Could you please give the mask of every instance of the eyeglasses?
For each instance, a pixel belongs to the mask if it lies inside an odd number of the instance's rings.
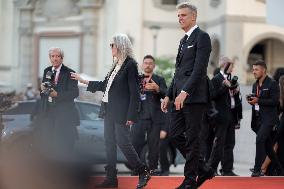
[[[110,48],[113,48],[114,46],[114,44],[112,43],[110,43]]]

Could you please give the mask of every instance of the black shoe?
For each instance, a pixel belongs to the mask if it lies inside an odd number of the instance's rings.
[[[254,172],[254,168],[250,168],[250,170],[249,168],[250,172]]]
[[[240,176],[238,175],[232,171],[224,172],[223,170],[221,173],[222,176]]]
[[[155,170],[151,170],[149,171],[151,176],[160,176],[160,171],[156,169]]]
[[[165,171],[162,171],[160,174],[160,176],[169,176],[169,170]]]
[[[206,180],[211,179],[215,176],[216,173],[212,168],[208,167],[202,171],[202,173],[198,176],[197,181],[197,187],[201,186]]]
[[[106,173],[106,177],[103,181],[103,182],[95,186],[97,188],[117,188],[118,186],[117,171],[118,170],[114,168],[109,166],[105,166]]]
[[[105,179],[102,183],[95,186],[95,188],[118,188],[118,182],[117,178],[109,179],[111,178],[105,178]]]
[[[151,177],[150,174],[150,170],[145,166],[142,167],[138,170],[139,174],[139,181],[136,187],[136,189],[140,189],[146,186]]]
[[[251,175],[251,177],[259,177],[264,176],[264,174],[261,170],[257,171],[256,172],[255,168]]]
[[[177,189],[197,189],[197,184],[195,180],[194,179],[190,179],[186,177],[185,178],[181,184],[181,185],[176,188]]]

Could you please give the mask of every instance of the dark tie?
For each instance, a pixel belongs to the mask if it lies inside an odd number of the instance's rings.
[[[185,35],[180,42],[178,53],[177,57],[177,61],[181,61],[180,60],[182,53],[183,47],[187,40],[188,36],[186,33]]]
[[[52,80],[55,85],[57,81],[56,80],[56,75],[57,71],[55,70],[53,70],[53,76]]]

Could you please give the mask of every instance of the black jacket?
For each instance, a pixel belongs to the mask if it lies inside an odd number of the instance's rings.
[[[180,58],[176,60],[176,68],[174,77],[167,93],[167,96],[173,101],[179,93],[183,90],[189,94],[188,98],[185,101],[185,103],[208,103],[208,93],[207,72],[207,68],[210,54],[211,50],[211,43],[209,35],[205,32],[197,28],[192,32],[192,33],[183,46],[182,51]]]
[[[58,96],[53,98],[54,103],[49,107],[47,112],[43,112],[41,119],[44,117],[44,120],[47,120],[47,123],[51,125],[42,124],[42,129],[41,127],[42,132],[47,132],[47,130],[53,130],[49,132],[56,133],[58,137],[67,138],[67,136],[70,140],[74,140],[77,136],[77,131],[76,126],[80,126],[80,121],[78,111],[75,106],[74,99],[79,96],[78,81],[71,79],[70,72],[75,72],[69,68],[64,65],[62,65],[58,79],[57,85],[53,88],[58,92]],[[52,71],[52,65],[44,70],[43,78],[42,82],[47,82],[46,75],[47,71]],[[42,99],[44,98],[42,94]]]
[[[280,92],[279,90],[279,86],[277,82],[268,76],[266,76],[261,87],[260,88],[258,104],[259,106],[259,113],[260,123],[266,125],[275,125],[278,121],[278,108]],[[252,106],[252,128],[255,123],[254,122],[256,119],[257,112],[255,110],[255,106]],[[257,90],[258,82],[257,80],[253,85],[252,93],[257,94]]]
[[[160,90],[158,93],[154,91],[145,91],[146,96],[146,100],[141,101],[141,107],[139,113],[139,119],[151,119],[156,123],[160,122],[164,123],[165,121],[165,112],[164,114],[161,110],[161,103],[160,99],[165,97],[165,96],[167,89],[166,83],[164,78],[159,76],[155,74],[153,74],[151,79],[158,85]]]
[[[111,119],[113,119],[117,123],[125,124],[127,120],[132,121],[136,121],[138,116],[139,96],[139,90],[138,75],[137,62],[133,58],[127,57],[114,79],[108,93],[108,104],[107,115],[111,115]],[[107,76],[104,81],[90,81],[87,90],[92,92],[101,91],[105,91],[108,80]]]

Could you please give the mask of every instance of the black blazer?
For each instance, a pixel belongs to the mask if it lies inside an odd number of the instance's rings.
[[[167,93],[167,88],[166,83],[164,78],[155,74],[153,74],[151,79],[158,85],[160,90],[158,93],[154,91],[147,91],[145,92],[146,96],[146,100],[142,101],[141,102],[141,107],[139,113],[139,119],[151,119],[156,123],[160,122],[164,123],[165,121],[165,112],[164,114],[161,110],[161,103],[160,99],[165,97],[166,91]]]
[[[231,100],[229,90],[223,83],[223,82],[225,79],[223,75],[220,72],[214,76],[211,81],[214,87],[215,92],[213,97],[214,103],[215,101],[215,106],[218,111],[218,115],[216,119],[216,120],[218,123],[227,122],[231,120],[232,119],[231,114]]]
[[[139,90],[138,75],[137,62],[133,58],[127,57],[114,79],[108,93],[107,115],[112,116],[108,118],[114,119],[115,123],[125,124],[127,120],[132,121],[136,121],[138,116],[139,96]],[[104,81],[90,81],[87,90],[92,92],[101,91],[105,91],[108,80],[107,76]]]
[[[192,33],[183,46],[182,51],[180,58],[176,60],[176,68],[174,77],[167,93],[167,96],[172,100],[183,90],[187,92],[189,95],[185,102],[186,103],[208,103],[208,93],[207,72],[207,68],[210,54],[211,50],[211,43],[209,35],[205,32],[197,28],[192,32]]]
[[[80,121],[78,111],[75,106],[74,99],[79,96],[78,81],[71,79],[70,72],[75,72],[69,68],[64,65],[62,65],[59,75],[57,84],[54,89],[58,92],[58,96],[53,98],[54,102],[53,106],[49,110],[50,112],[46,112],[46,116],[53,115],[49,119],[53,120],[54,126],[54,132],[57,133],[63,134],[62,137],[70,137],[72,138],[77,137],[77,131],[76,126],[80,126]],[[52,65],[44,70],[43,78],[42,82],[47,82],[46,75],[47,71],[52,71]],[[51,127],[52,126],[46,126]]]
[[[260,88],[259,100],[258,102],[260,110],[259,111],[259,116],[261,124],[266,125],[275,125],[278,121],[278,107],[279,103],[280,91],[278,83],[274,80],[268,76],[266,76],[261,87]],[[256,116],[255,106],[252,106],[252,128],[255,126]],[[257,93],[257,89],[258,81],[256,81],[253,85],[252,93],[256,94]]]

